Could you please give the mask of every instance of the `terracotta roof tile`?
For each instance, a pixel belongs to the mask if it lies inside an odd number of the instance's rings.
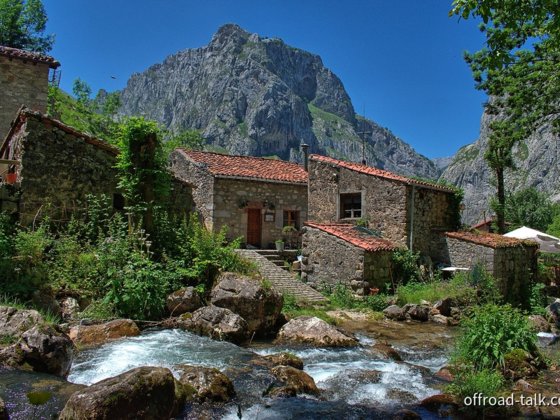
[[[60,64],[57,60],[50,56],[39,53],[3,46],[0,45],[0,55],[10,58],[15,58],[26,61],[30,61],[36,63],[43,63],[48,64],[52,68],[56,68],[60,66]]]
[[[394,173],[369,166],[358,163],[344,161],[320,155],[310,155],[310,160],[328,163],[354,171],[365,174],[396,181],[401,182],[407,185],[413,185],[438,190],[445,192],[453,192],[452,189],[437,184],[405,177]]]
[[[448,237],[492,248],[505,248],[525,246],[539,246],[535,242],[528,240],[522,240],[514,238],[502,236],[503,235],[492,233],[485,233],[477,231],[473,232],[447,232],[444,234]]]
[[[400,248],[388,240],[384,239],[365,233],[355,226],[351,224],[337,223],[318,223],[307,221],[305,225],[322,231],[337,237],[353,245],[368,251],[394,251]]]
[[[295,163],[279,160],[260,158],[248,156],[236,156],[207,152],[178,149],[190,159],[195,162],[205,165],[207,170],[213,175],[218,177],[237,178],[243,178],[279,182],[302,184],[306,184],[308,179],[308,175],[304,168]]]

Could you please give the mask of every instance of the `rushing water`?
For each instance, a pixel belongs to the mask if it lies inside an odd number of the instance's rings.
[[[322,348],[300,348],[259,343],[248,349],[225,342],[216,341],[178,330],[147,331],[137,337],[129,338],[106,344],[98,348],[81,352],[75,361],[68,380],[75,383],[88,385],[116,375],[138,366],[165,366],[176,374],[175,365],[188,364],[215,367],[221,370],[248,367],[255,368],[250,362],[256,354],[264,355],[287,351],[295,354],[303,360],[306,372],[313,377],[317,385],[321,390],[322,400],[308,396],[286,399],[266,400],[260,397],[263,390],[256,385],[259,379],[255,373],[255,378],[234,381],[238,394],[238,402],[219,414],[225,418],[238,418],[240,413],[245,418],[334,418],[338,416],[351,418],[370,417],[381,417],[403,406],[412,406],[422,399],[439,391],[431,386],[434,382],[431,373],[446,363],[445,352],[440,349],[417,351],[407,346],[397,346],[406,362],[398,362],[380,358],[368,349],[376,341],[369,336],[360,336],[360,347],[340,349]],[[252,392],[250,387],[255,387],[258,391]]]

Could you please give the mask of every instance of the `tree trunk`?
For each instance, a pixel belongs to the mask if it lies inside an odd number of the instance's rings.
[[[498,205],[496,209],[497,224],[498,228],[498,233],[502,234],[506,233],[504,214],[505,208],[505,197],[504,174],[504,168],[500,167],[501,168],[496,168],[497,186],[497,191]]]

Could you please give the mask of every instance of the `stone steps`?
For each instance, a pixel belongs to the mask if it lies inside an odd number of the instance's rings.
[[[289,293],[295,296],[296,300],[304,300],[312,303],[325,302],[326,298],[319,292],[302,282],[298,280],[291,274],[287,271],[268,259],[259,252],[252,250],[236,250],[242,257],[255,263],[262,277],[268,280],[274,289],[281,293]],[[283,267],[284,261],[281,259]]]

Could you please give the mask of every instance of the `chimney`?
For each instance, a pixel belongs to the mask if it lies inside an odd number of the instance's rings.
[[[301,150],[303,151],[304,157],[304,168],[307,172],[308,170],[308,153],[309,145],[305,143],[302,143],[301,146]]]

